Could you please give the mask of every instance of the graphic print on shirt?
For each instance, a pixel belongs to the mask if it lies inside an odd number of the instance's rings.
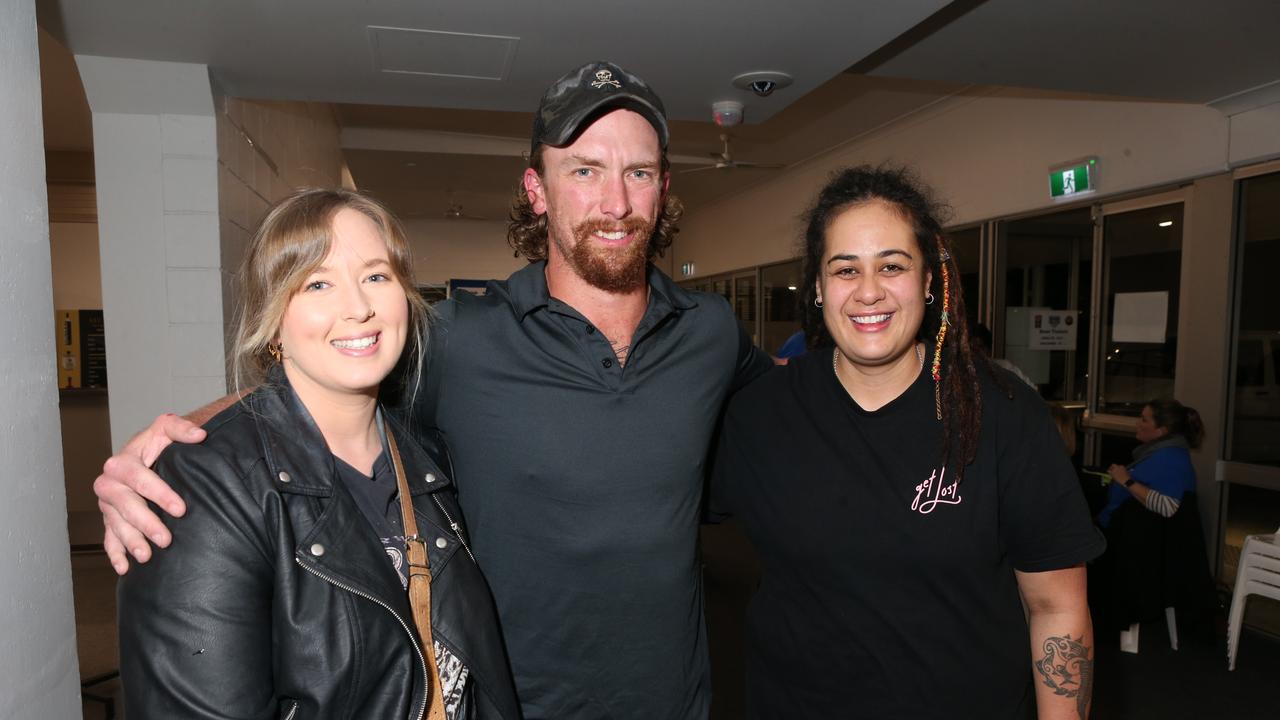
[[[946,469],[945,465],[941,468],[933,470],[929,478],[919,484],[915,488],[916,494],[911,506],[911,510],[926,515],[933,512],[941,504],[952,505],[958,504],[963,500],[958,491],[958,479],[946,483]]]
[[[448,649],[433,639],[433,647],[441,683],[446,720],[455,720],[462,698],[469,673],[469,669]],[[400,578],[403,588],[408,589],[408,578],[405,563],[405,537],[401,535],[380,538],[386,552]]]

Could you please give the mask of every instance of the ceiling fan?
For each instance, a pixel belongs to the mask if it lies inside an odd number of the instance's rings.
[[[781,164],[771,163],[758,163],[734,160],[730,148],[730,137],[727,133],[723,133],[719,136],[723,144],[723,150],[718,153],[709,153],[715,162],[705,166],[681,171],[685,174],[710,170],[734,169],[739,168],[766,169],[773,169],[785,167]]]

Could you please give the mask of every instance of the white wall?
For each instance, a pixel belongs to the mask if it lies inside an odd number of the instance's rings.
[[[221,250],[223,314],[227,339],[233,337],[238,298],[238,290],[235,280],[251,237],[270,206],[300,187],[344,188],[349,180],[338,139],[339,131],[333,109],[328,104],[299,102],[249,100],[228,96],[215,98],[215,117],[217,132],[218,196]],[[203,398],[202,403],[219,396],[220,392]]]
[[[506,222],[410,218],[404,220],[404,226],[412,247],[417,283],[444,283],[451,279],[505,279],[513,272],[527,265],[523,258],[515,258],[506,238]]]
[[[54,307],[60,309],[90,309],[102,307],[102,295],[97,224],[92,223],[50,223],[49,232],[52,266]]]
[[[0,480],[0,547],[0,626],[4,627],[0,653],[0,717],[15,720],[79,717],[78,672],[54,358],[53,305],[49,282],[51,267],[49,246],[35,12],[32,0],[0,0],[0,163],[0,220],[5,228],[0,245],[0,301],[9,311],[0,316],[0,334],[11,340],[0,351],[8,397],[0,412],[0,461],[6,469]]]
[[[954,224],[999,217],[1053,206],[1047,189],[1049,167],[1086,156],[1098,155],[1101,172],[1100,195],[1121,193],[1222,172],[1246,155],[1253,158],[1280,154],[1280,119],[1260,110],[1231,118],[1206,106],[1102,99],[1026,90],[998,89],[954,96],[854,142],[789,169],[772,180],[690,214],[675,245],[674,265],[694,261],[701,276],[793,257],[800,228],[798,218],[834,170],[855,164],[887,162],[912,165],[955,211]],[[1232,142],[1242,145],[1247,137],[1249,146],[1232,155]]]
[[[205,66],[80,55],[76,59],[93,115],[95,164],[103,299],[110,392],[112,444],[117,448],[161,412],[188,410],[225,393],[221,264],[219,239],[216,131],[211,87]]]

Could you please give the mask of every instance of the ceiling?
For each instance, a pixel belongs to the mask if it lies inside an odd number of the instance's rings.
[[[869,71],[876,75],[1152,98],[1221,106],[1228,112],[1240,109],[1250,93],[1262,94],[1269,103],[1280,99],[1280,3],[1273,0],[1082,0],[1060,3],[1019,0],[986,0],[971,9]]]
[[[607,57],[645,77],[661,93],[672,120],[673,189],[692,210],[769,178],[779,170],[747,169],[682,173],[704,165],[720,150],[719,129],[710,120],[710,103],[724,98],[744,101],[747,122],[732,129],[732,153],[737,160],[794,165],[976,85],[1004,85],[1210,104],[1228,113],[1280,98],[1280,44],[1269,37],[1280,24],[1280,1],[1220,0],[1212,5],[1188,0],[1085,0],[1059,5],[1013,0],[790,0],[704,0],[698,3],[653,0],[643,5],[615,0],[420,2],[325,0],[133,0],[126,4],[84,0],[38,0],[40,23],[74,53],[205,63],[222,92],[243,97],[324,101],[334,105],[351,174],[359,186],[383,197],[401,214],[435,218],[457,203],[470,215],[503,220],[522,167],[534,107],[549,81],[586,60]],[[74,90],[46,92],[46,134],[69,148],[89,125],[78,83]],[[787,71],[796,81],[764,99],[730,85],[734,75],[753,70]],[[65,47],[42,40],[42,72],[74,79],[74,63]],[[370,26],[430,31],[389,34]],[[49,96],[78,93],[82,100],[65,102]],[[50,133],[49,121],[66,127]]]

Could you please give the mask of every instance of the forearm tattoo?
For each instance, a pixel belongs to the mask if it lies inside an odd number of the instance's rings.
[[[1034,663],[1045,685],[1054,690],[1054,694],[1075,699],[1078,713],[1082,720],[1086,717],[1092,689],[1093,673],[1093,661],[1090,657],[1091,649],[1083,644],[1083,636],[1075,641],[1069,635],[1062,637],[1051,637],[1046,639],[1043,647],[1045,655]]]

